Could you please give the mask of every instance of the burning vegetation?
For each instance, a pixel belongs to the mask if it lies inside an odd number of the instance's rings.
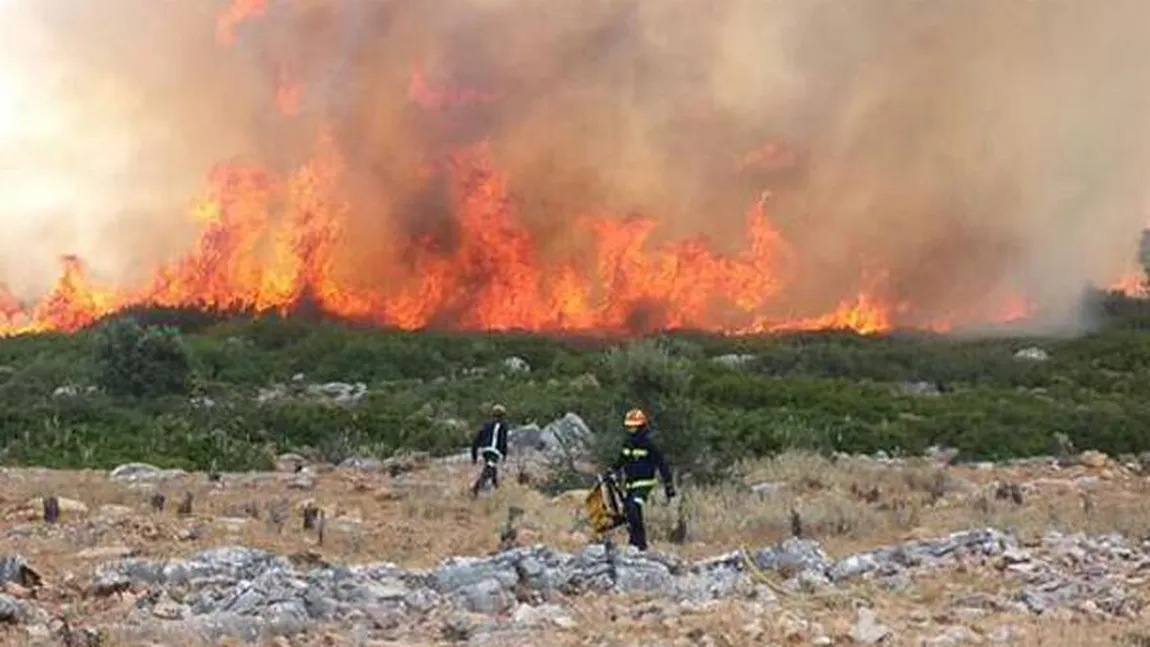
[[[1111,67],[1145,48],[1145,3],[1113,2],[1083,15],[1077,1],[1024,6],[890,3],[868,8],[728,0],[595,2],[566,5],[528,0],[380,1],[235,0],[179,18],[184,37],[154,56],[205,59],[182,68],[191,107],[223,97],[244,138],[209,173],[206,191],[186,212],[195,243],[159,234],[129,244],[174,250],[141,278],[101,281],[70,255],[53,290],[32,302],[0,288],[0,334],[78,329],[112,312],[138,305],[291,311],[303,303],[340,318],[403,329],[518,330],[609,334],[688,328],[737,334],[839,328],[871,333],[902,327],[936,330],[1068,316],[1070,296],[1090,281],[1113,281],[1116,253],[1139,227],[1148,152],[1146,72],[1139,66]],[[92,32],[107,37],[114,19],[64,0],[52,0],[37,16],[48,33],[64,39],[69,15],[100,23]],[[134,51],[127,46],[90,63],[89,74],[113,75]],[[1114,173],[1101,179],[1083,159],[1110,159]],[[124,13],[181,10],[129,2]],[[1117,135],[1098,119],[1128,126]],[[251,73],[213,72],[231,66]]]

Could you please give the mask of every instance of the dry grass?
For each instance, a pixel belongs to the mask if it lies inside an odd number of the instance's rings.
[[[577,513],[580,496],[550,498],[507,480],[502,489],[473,501],[466,492],[475,472],[466,465],[437,465],[399,477],[331,471],[318,474],[314,491],[289,488],[290,475],[226,475],[222,487],[197,474],[153,485],[110,483],[105,473],[10,470],[0,473],[0,531],[5,540],[4,553],[21,553],[51,582],[51,595],[70,605],[71,582],[84,583],[98,564],[125,552],[152,558],[172,557],[223,545],[245,545],[287,554],[316,549],[329,561],[369,562],[388,561],[411,567],[430,567],[451,555],[487,554],[496,551],[511,507],[522,509],[519,543],[540,543],[575,552],[590,540]],[[711,488],[683,488],[682,510],[689,532],[682,546],[667,541],[680,513],[679,504],[665,505],[660,494],[647,509],[655,549],[693,557],[774,543],[791,535],[792,509],[797,511],[805,534],[820,540],[832,555],[974,527],[993,526],[1036,537],[1049,530],[1123,533],[1140,538],[1150,532],[1150,500],[1146,479],[1120,467],[1055,469],[1038,466],[981,470],[969,467],[942,468],[923,461],[896,466],[867,461],[831,461],[814,455],[792,454],[741,466],[745,481]],[[1080,624],[1077,620],[987,616],[946,618],[943,614],[957,596],[976,591],[996,591],[1002,581],[950,575],[943,579],[915,581],[911,590],[898,595],[860,585],[838,594],[784,598],[782,611],[756,609],[743,601],[725,601],[706,611],[659,619],[619,615],[618,599],[588,598],[571,601],[586,620],[576,632],[553,631],[546,641],[558,645],[663,643],[697,645],[704,635],[717,645],[788,644],[799,620],[820,623],[834,639],[850,628],[857,604],[872,605],[907,645],[938,634],[948,622],[972,627],[988,635],[1008,624],[1017,630],[1016,645],[1111,645],[1117,635],[1150,635],[1150,624]],[[87,514],[65,510],[57,527],[40,523],[28,500],[50,494],[77,500],[89,507]],[[326,511],[324,544],[301,527],[301,508],[309,500]],[[123,617],[131,603],[106,600],[73,607],[93,619]],[[173,509],[185,492],[194,494],[193,515],[181,518]],[[1022,502],[996,496],[998,483],[1018,484]],[[159,491],[169,499],[165,512],[150,511],[150,498]],[[777,482],[770,492],[754,493],[748,484]],[[521,644],[538,644],[539,636],[525,636]]]
[[[1139,538],[1150,533],[1150,488],[1146,479],[1119,468],[1092,469],[1084,467],[1056,470],[1049,467],[1004,468],[982,470],[971,467],[940,467],[924,459],[897,466],[870,461],[832,461],[813,454],[796,453],[742,466],[744,482],[685,492],[682,514],[687,516],[691,544],[685,549],[763,545],[791,536],[792,510],[798,513],[804,535],[820,540],[834,554],[987,525],[1012,530],[1024,536],[1039,535],[1050,530],[1094,533],[1119,532]],[[651,506],[651,521],[656,539],[666,538],[680,513],[677,508]],[[1023,502],[1015,502],[1000,484],[1019,486]],[[777,484],[766,493],[752,492],[748,484]]]
[[[290,489],[290,475],[226,475],[221,487],[196,474],[153,485],[111,483],[103,472],[7,471],[0,475],[1,528],[13,549],[39,563],[70,567],[81,550],[124,545],[143,556],[167,557],[227,544],[242,544],[288,554],[316,547],[317,535],[301,529],[301,509],[310,500],[326,512],[327,530],[322,551],[330,560],[389,561],[412,567],[429,567],[451,555],[492,553],[497,547],[511,507],[525,511],[518,532],[520,543],[542,543],[577,551],[590,540],[579,514],[580,495],[551,498],[508,480],[501,489],[472,500],[466,491],[473,475],[470,465],[434,465],[430,469],[398,476],[330,471],[318,475],[314,491]],[[694,556],[777,542],[791,535],[793,510],[798,512],[804,534],[821,541],[834,553],[982,526],[993,526],[1035,536],[1048,531],[1120,532],[1138,537],[1150,534],[1150,488],[1146,479],[1116,467],[1101,469],[1001,468],[991,471],[964,467],[942,468],[924,463],[895,466],[866,461],[832,461],[801,452],[742,466],[744,482],[706,488],[683,487],[681,500],[668,505],[659,493],[647,509],[649,529],[656,549]],[[49,494],[79,500],[90,508],[86,516],[65,510],[59,528],[36,522],[28,500]],[[996,483],[1018,483],[1023,494],[1022,504],[996,497]],[[674,546],[667,540],[682,514],[688,529],[686,543]],[[194,513],[185,519],[173,509],[186,491],[194,494]],[[150,499],[157,491],[167,496],[167,509],[160,514],[150,511]],[[778,483],[772,492],[756,493],[747,484]],[[1083,476],[1094,478],[1083,486],[1074,481]]]

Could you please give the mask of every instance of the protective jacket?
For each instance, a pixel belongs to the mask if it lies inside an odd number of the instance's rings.
[[[658,484],[657,476],[661,478],[665,488],[669,493],[674,491],[671,471],[662,453],[650,436],[649,429],[645,427],[639,431],[628,436],[623,445],[620,455],[612,466],[615,470],[622,469],[625,477],[627,491],[644,495]]]
[[[505,420],[497,419],[487,423],[479,430],[472,443],[471,450],[472,461],[476,461],[481,450],[486,457],[492,455],[498,461],[503,460],[507,454],[508,427]]]

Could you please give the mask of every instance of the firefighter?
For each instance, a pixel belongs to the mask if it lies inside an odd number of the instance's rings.
[[[630,433],[623,444],[621,454],[612,466],[613,470],[623,470],[625,487],[624,507],[630,533],[630,544],[641,551],[648,549],[643,518],[643,508],[649,494],[658,483],[656,473],[662,479],[666,496],[671,500],[676,494],[670,470],[661,451],[652,440],[645,413],[639,409],[632,409],[625,414],[624,425]]]
[[[472,488],[473,497],[477,497],[480,490],[484,488],[489,479],[495,488],[499,488],[497,466],[507,455],[508,426],[506,420],[506,408],[501,404],[494,404],[491,411],[492,419],[481,427],[472,442],[471,451],[472,465],[476,464],[481,451],[484,462],[484,468]]]

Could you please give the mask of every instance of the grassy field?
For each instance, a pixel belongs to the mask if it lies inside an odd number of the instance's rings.
[[[686,469],[704,478],[717,466],[797,448],[821,452],[919,454],[934,444],[958,448],[961,459],[982,460],[1096,448],[1117,456],[1150,449],[1150,335],[1143,331],[1145,303],[1113,299],[1103,305],[1109,319],[1100,332],[1068,339],[962,339],[925,335],[860,336],[833,332],[737,339],[685,333],[630,341],[512,335],[401,333],[274,317],[223,320],[200,313],[148,311],[134,313],[138,326],[120,323],[74,335],[41,335],[0,340],[0,458],[4,463],[76,468],[107,468],[130,460],[184,468],[256,469],[269,467],[278,452],[295,451],[334,463],[350,456],[386,456],[405,448],[445,455],[464,447],[492,401],[507,403],[513,423],[546,423],[571,410],[583,416],[607,446],[617,437],[621,413],[634,404],[649,407],[664,444]],[[352,406],[306,395],[307,384],[361,383],[366,391]],[[1049,356],[1045,362],[1015,357],[1019,349],[1039,347]]]

